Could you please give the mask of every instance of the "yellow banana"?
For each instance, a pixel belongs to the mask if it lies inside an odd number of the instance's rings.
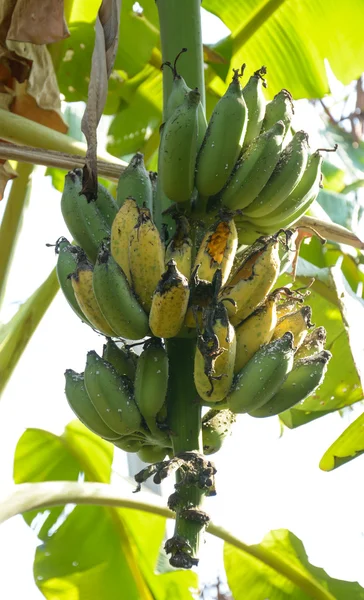
[[[129,265],[129,241],[131,232],[137,224],[139,215],[139,209],[136,200],[129,196],[122,205],[117,214],[113,222],[111,230],[111,240],[110,247],[111,253],[114,259],[122,269],[130,285],[131,283],[131,277]]]
[[[300,347],[306,336],[309,328],[313,326],[311,320],[312,310],[310,306],[303,306],[302,308],[281,318],[278,322],[273,334],[272,339],[280,338],[288,331],[292,332],[294,339],[293,343],[296,349]]]
[[[222,281],[222,286],[226,282],[230,274],[237,248],[238,242],[237,232],[233,218],[223,218],[212,225],[207,231],[202,241],[195,260],[194,269],[200,264],[198,274],[201,279],[211,282],[217,269],[221,269]]]
[[[165,269],[164,264],[164,249],[159,232],[152,220],[150,212],[147,208],[141,208],[137,224],[133,229],[130,236],[129,245],[129,263],[133,287],[144,309],[149,313],[152,303],[152,297],[159,281]]]
[[[167,264],[167,269],[159,282],[153,295],[152,303],[149,318],[149,325],[153,335],[162,338],[168,338],[175,337],[178,333],[182,326],[187,309],[190,292],[187,279],[176,267],[176,262],[172,260]]]
[[[295,361],[299,359],[306,358],[317,354],[323,351],[325,346],[326,340],[326,331],[324,327],[320,326],[307,335],[301,345],[298,349],[295,355]]]
[[[228,393],[232,383],[234,372],[234,367],[236,352],[236,340],[234,327],[230,324],[226,308],[221,301],[217,305],[208,307],[204,310],[203,325],[203,330],[198,335],[194,366],[194,379],[196,388],[199,395],[202,399],[208,402],[218,402],[224,399]]]
[[[71,276],[71,281],[76,299],[82,311],[85,315],[90,323],[99,331],[103,334],[109,337],[117,337],[115,333],[103,315],[100,309],[93,290],[93,265],[89,261],[85,260],[79,262],[76,270]]]
[[[168,264],[170,260],[175,260],[178,271],[184,275],[189,280],[191,273],[192,249],[192,241],[189,235],[190,227],[187,218],[182,215],[178,217],[176,231],[166,249],[165,256],[165,263]]]
[[[297,304],[303,302],[303,298],[292,297],[277,305],[277,316],[278,320],[279,320],[285,316],[297,311]]]
[[[260,238],[254,243],[243,256],[242,262],[227,284],[222,290],[220,295],[221,299],[229,298],[235,302],[235,307],[232,303],[227,305],[227,310],[232,324],[236,325],[248,317],[254,310],[260,306],[273,287],[278,277],[280,268],[279,247],[279,243],[278,236],[270,236],[272,237]]]

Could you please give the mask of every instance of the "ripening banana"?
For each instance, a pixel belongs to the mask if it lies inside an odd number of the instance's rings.
[[[313,326],[311,322],[312,310],[310,306],[302,306],[300,309],[293,313],[286,315],[279,320],[274,330],[272,339],[280,338],[285,332],[290,331],[294,337],[294,343],[295,349],[299,348],[307,335],[309,328]]]
[[[279,241],[276,235],[268,238],[261,238],[254,243],[243,256],[241,263],[220,293],[221,299],[230,298],[235,302],[235,306],[232,304],[227,304],[227,310],[231,321],[233,325],[237,325],[249,316],[254,310],[260,306],[273,287],[278,277],[280,268],[279,249]]]
[[[294,356],[293,337],[292,333],[287,332],[280,338],[272,341],[261,347],[237,375],[235,378],[232,389],[226,399],[229,409],[236,413],[245,413],[259,408],[268,402],[280,388],[287,375],[292,368]]]
[[[225,305],[221,301],[217,304],[208,306],[203,312],[203,330],[198,336],[195,355],[194,368],[194,379],[197,392],[202,399],[210,403],[222,401],[226,396],[231,386],[233,378],[236,353],[236,339],[234,327],[230,323]]]
[[[86,390],[84,382],[84,375],[77,373],[71,369],[67,369],[65,372],[66,385],[65,386],[65,393],[69,406],[81,422],[94,433],[107,440],[113,441],[119,438],[119,434],[113,430],[103,421],[94,407]]]
[[[322,384],[327,370],[327,366],[332,354],[324,350],[319,353],[312,356],[295,361],[293,368],[280,388],[268,402],[259,408],[248,413],[254,417],[267,417],[277,415],[282,412],[291,408],[297,404],[304,401],[308,397]]]
[[[97,254],[98,247],[101,241],[110,235],[110,228],[101,213],[95,201],[94,200],[88,201],[85,195],[81,194],[82,188],[82,169],[77,168],[67,173],[61,200],[61,209],[64,220],[69,230],[77,244],[84,250],[90,261],[95,262]]]
[[[202,241],[196,256],[193,271],[199,265],[198,275],[200,279],[211,282],[217,270],[221,270],[222,281],[221,284],[224,285],[229,277],[234,260],[238,244],[238,239],[236,227],[233,219],[227,217],[216,222],[208,229]]]
[[[102,358],[113,366],[119,375],[128,377],[133,382],[134,382],[136,367],[132,358],[131,359],[132,351],[124,346],[126,345],[117,345],[113,340],[109,339],[103,347],[103,351]]]
[[[265,216],[255,219],[251,219],[251,223],[256,223],[265,232],[273,232],[278,228],[290,226],[300,218],[307,210],[311,204],[316,198],[320,190],[320,186],[322,177],[321,172],[321,168],[323,157],[321,151],[316,151],[310,158],[299,182],[283,203],[278,206],[274,211]]]
[[[163,461],[167,454],[171,450],[168,448],[163,448],[159,446],[149,445],[145,445],[137,452],[138,456],[143,462],[148,463],[154,463]]]
[[[139,303],[128,283],[127,279],[122,270],[113,258],[106,245],[102,244],[98,256],[94,269],[93,280],[93,285],[94,293],[101,311],[105,318],[110,324],[114,332],[113,337],[121,337],[136,340],[143,338],[149,333],[148,317]]]
[[[161,133],[160,151],[160,162],[159,177],[163,191],[172,202],[187,202],[191,197],[194,186],[195,166],[198,143],[198,107],[200,100],[200,94],[197,88],[186,94],[182,104],[178,106],[166,122]]]
[[[147,208],[141,208],[137,224],[132,230],[129,241],[129,263],[133,287],[135,292],[138,297],[143,308],[149,313],[151,307],[153,294],[165,269],[164,264],[164,247],[158,230],[152,220],[150,212]]]
[[[267,103],[262,127],[262,131],[268,131],[277,121],[282,121],[285,127],[285,135],[289,130],[294,113],[294,108],[292,96],[288,90],[282,89],[279,93],[275,95],[273,100]]]
[[[216,271],[212,282],[207,281],[199,278],[199,265],[197,265],[194,270],[190,279],[190,294],[189,305],[186,313],[185,322],[185,326],[189,328],[194,328],[198,325],[202,328],[202,317],[203,309],[212,303],[216,301],[216,297],[221,285],[221,270],[219,269]]]
[[[113,222],[111,230],[111,236],[110,247],[111,253],[114,259],[122,269],[130,284],[131,284],[131,277],[129,263],[129,242],[131,233],[135,226],[137,225],[139,216],[139,209],[136,201],[134,198],[128,197],[121,206]]]
[[[95,202],[97,206],[108,226],[111,228],[114,219],[118,211],[118,206],[111,194],[109,193],[108,189],[99,183],[98,182],[97,195]]]
[[[191,273],[192,249],[192,241],[189,234],[190,228],[188,221],[185,216],[180,215],[177,220],[177,225],[175,233],[167,246],[165,253],[165,264],[167,265],[170,260],[175,260],[178,271],[184,275],[189,280]]]
[[[319,353],[323,351],[325,346],[326,340],[326,331],[324,327],[320,326],[307,335],[301,345],[298,349],[295,354],[295,360],[306,358]]]
[[[196,167],[196,186],[198,191],[202,196],[207,197],[217,194],[224,186],[240,154],[247,126],[248,116],[241,86],[239,80],[242,74],[238,70],[234,70],[233,78],[225,94],[220,98],[215,107],[210,118],[205,136],[197,158]]]
[[[213,454],[220,450],[224,441],[231,433],[231,428],[236,419],[236,415],[228,409],[219,410],[211,409],[202,417],[202,428],[203,450],[205,455]]]
[[[273,293],[269,295],[261,306],[256,310],[236,328],[236,357],[234,369],[235,373],[239,372],[254,355],[262,345],[267,344],[272,338],[277,321],[276,307],[277,303],[277,295]]]
[[[156,442],[163,446],[168,445],[168,436],[159,430],[156,419],[157,415],[162,408],[166,399],[168,383],[168,375],[169,369],[167,352],[159,338],[150,338],[145,344],[137,364],[135,379],[135,400],[140,411],[152,435],[156,438]]]
[[[278,320],[285,316],[293,313],[297,311],[298,309],[298,304],[303,302],[303,298],[294,297],[290,297],[289,299],[277,305],[276,309],[277,315]]]
[[[131,433],[135,431],[139,431],[141,427],[141,416],[134,399],[133,389],[129,379],[118,375],[114,367],[104,360],[94,351],[90,351],[87,355],[87,360],[84,375],[85,387],[93,405],[101,418],[109,427],[120,435]]]
[[[153,193],[152,184],[148,172],[145,167],[143,154],[138,152],[133,157],[128,165],[122,172],[119,178],[117,190],[117,203],[119,207],[122,206],[126,199],[131,197],[135,199],[138,206],[141,207],[145,206],[151,210],[153,206]]]
[[[149,325],[153,335],[162,338],[169,338],[177,336],[183,324],[187,310],[190,292],[187,278],[176,269],[176,262],[172,260],[167,264],[167,269],[163,274],[159,282],[153,295],[152,303],[149,318]]]
[[[79,259],[76,270],[71,274],[71,282],[75,296],[80,308],[92,326],[103,334],[109,337],[116,337],[116,333],[106,319],[101,311],[93,289],[94,267],[90,261]]]
[[[243,96],[245,100],[248,111],[248,123],[243,147],[246,148],[260,133],[262,127],[266,106],[266,101],[262,87],[266,87],[264,76],[267,72],[266,67],[263,66],[252,75],[243,90]]]
[[[71,307],[80,319],[84,322],[92,326],[80,308],[75,295],[70,277],[75,270],[80,259],[85,260],[86,256],[84,252],[80,247],[70,244],[66,238],[62,237],[56,241],[55,251],[58,256],[56,268],[57,276],[60,286],[65,297]]]
[[[279,159],[285,130],[282,120],[273,125],[271,129],[263,133],[256,138],[243,153],[241,157],[237,162],[227,183],[221,193],[221,201],[224,206],[231,210],[243,209],[252,203],[267,183]]]
[[[306,167],[308,158],[308,134],[302,131],[298,131],[287,146],[282,152],[279,160],[272,174],[264,188],[253,202],[249,206],[244,209],[244,215],[250,218],[256,219],[270,214],[282,204],[298,184],[301,179]]]

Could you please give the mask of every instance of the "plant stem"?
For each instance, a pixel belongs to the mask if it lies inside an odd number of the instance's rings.
[[[18,163],[17,168],[18,177],[13,180],[7,203],[0,226],[0,246],[1,250],[0,259],[0,307],[4,296],[7,277],[11,261],[15,248],[22,220],[23,209],[28,196],[29,184],[29,179],[33,169],[33,165],[24,163]]]
[[[197,394],[193,379],[194,363],[195,340],[179,338],[174,338],[167,341],[167,347],[169,362],[168,416],[174,455],[187,451],[196,451],[202,454],[201,406],[196,400]],[[200,534],[204,525],[181,517],[181,511],[186,508],[199,507],[203,498],[203,491],[195,485],[183,487],[179,490],[180,502],[176,510],[176,519],[175,534],[188,540],[192,548],[194,558],[198,552]],[[177,481],[180,481],[180,475],[177,471]]]
[[[190,87],[199,89],[201,96],[201,103],[205,108],[204,67],[201,28],[201,0],[157,0],[157,6],[159,15],[162,56],[163,61],[173,61],[184,46],[189,51],[181,58],[178,64],[178,71],[184,78]],[[163,69],[163,96],[164,110],[171,91],[173,78],[169,69]]]

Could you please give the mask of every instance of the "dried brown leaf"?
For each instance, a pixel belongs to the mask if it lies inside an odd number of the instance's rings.
[[[64,19],[64,0],[17,0],[14,7],[9,28],[7,34],[7,39],[16,41],[29,42],[35,44],[50,44],[61,40],[69,36],[69,32]],[[11,0],[11,4],[15,3]]]
[[[88,92],[88,100],[81,127],[87,141],[88,147],[83,177],[83,193],[90,199],[95,197],[97,188],[97,135],[96,131],[105,105],[109,78],[112,70],[117,50],[120,16],[121,0],[103,0],[98,13],[95,26],[95,44],[93,53],[89,87]]]

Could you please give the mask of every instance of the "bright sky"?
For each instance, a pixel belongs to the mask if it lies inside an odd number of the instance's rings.
[[[319,471],[318,463],[324,451],[362,411],[362,406],[357,406],[342,419],[338,414],[333,414],[292,432],[286,429],[281,439],[277,418],[257,420],[241,416],[230,439],[226,442],[222,451],[213,457],[218,470],[217,481],[218,495],[206,501],[206,509],[214,520],[248,543],[257,543],[270,529],[287,528],[302,539],[312,563],[323,568],[332,576],[360,582],[364,587],[364,529],[363,508],[364,486],[362,457],[329,474]],[[64,394],[64,372],[67,367],[82,372],[87,350],[101,351],[103,340],[77,318],[59,293],[23,355],[0,403],[0,494],[12,483],[12,461],[16,442],[26,427],[40,427],[60,434],[64,427],[74,416],[68,407]],[[26,212],[20,241],[13,262],[1,320],[7,321],[17,308],[43,281],[55,264],[54,250],[45,247],[45,243],[54,243],[60,235],[68,235],[60,213],[60,196],[51,186],[50,179],[42,177],[43,169],[37,168],[35,174],[30,205]],[[37,539],[19,516],[0,526],[0,598],[38,600],[42,598],[33,581],[32,568]],[[221,567],[221,543],[209,536],[201,551],[200,571],[204,581],[212,581]],[[126,474],[126,458],[122,451],[116,449],[115,468]],[[216,39],[216,31],[210,23],[210,38]],[[0,219],[5,206],[4,200],[0,205]]]

